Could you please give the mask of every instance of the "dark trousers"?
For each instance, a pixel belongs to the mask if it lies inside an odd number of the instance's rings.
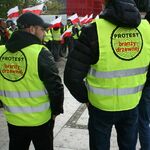
[[[139,141],[140,139],[141,150],[150,150],[150,87],[145,87],[143,90],[142,96],[139,104]]]
[[[60,57],[61,45],[60,41],[54,41],[50,44],[52,45],[51,50],[52,53],[54,57],[55,61],[58,61]]]
[[[53,150],[53,134],[54,120],[51,120],[46,123],[40,126],[34,127],[22,127],[14,126],[10,124],[8,124],[8,129],[10,141],[9,144],[9,150],[28,150],[31,142],[31,140],[35,148],[35,150]]]
[[[65,40],[66,46],[68,47],[68,51],[69,53],[72,52],[73,48],[74,50],[74,41],[73,37],[66,37]]]
[[[117,139],[118,145],[120,150],[135,150],[136,142],[135,143],[137,127],[138,119],[138,111],[137,107],[131,110],[125,111],[113,112],[103,111],[96,108],[90,105],[89,108],[89,122],[88,126],[89,132],[90,146],[90,150],[109,150],[110,148],[110,139],[112,127],[114,125],[116,129],[117,133]]]

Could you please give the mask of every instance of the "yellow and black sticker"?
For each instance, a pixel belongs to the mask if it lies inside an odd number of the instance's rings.
[[[25,75],[27,68],[27,60],[23,52],[21,51],[15,52],[17,53],[12,53],[8,51],[4,52],[0,57],[0,72],[3,77],[8,80],[14,82],[21,80]]]
[[[143,46],[143,41],[142,36],[140,32],[137,28],[131,28],[133,29],[127,28],[118,27],[112,32],[111,39],[111,44],[114,54],[119,58],[123,60],[129,60],[127,61],[131,60],[135,58],[139,55],[142,50]]]

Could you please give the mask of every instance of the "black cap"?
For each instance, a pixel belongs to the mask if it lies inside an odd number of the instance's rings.
[[[19,29],[22,29],[27,28],[31,26],[40,26],[44,28],[47,28],[51,25],[49,24],[44,22],[42,18],[39,16],[33,13],[29,12],[22,14],[17,20],[17,25]]]

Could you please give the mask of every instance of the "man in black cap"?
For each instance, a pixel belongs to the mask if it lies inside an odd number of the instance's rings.
[[[64,81],[73,96],[81,103],[88,103],[89,117],[89,121],[88,125],[89,133],[90,150],[110,150],[110,138],[113,124],[115,126],[117,134],[117,141],[120,150],[136,150],[136,137],[138,121],[138,109],[137,107],[139,103],[143,87],[146,80],[146,75],[150,61],[150,42],[149,38],[150,32],[149,24],[147,21],[141,20],[141,16],[135,4],[134,0],[106,0],[105,9],[100,13],[99,19],[82,29],[78,42],[74,49],[70,54],[67,61],[64,74]]]
[[[63,113],[63,105],[64,95],[63,86],[60,78],[58,74],[58,70],[54,61],[54,59],[50,51],[45,47],[41,44],[44,36],[44,30],[50,25],[43,21],[40,17],[32,13],[28,12],[20,16],[17,21],[18,30],[13,33],[11,37],[6,44],[6,46],[1,47],[0,52],[1,59],[0,62],[1,69],[0,82],[0,98],[2,101],[4,108],[4,112],[8,124],[8,128],[10,141],[9,146],[9,150],[28,150],[31,140],[36,150],[53,150],[53,129],[55,117],[61,113]]]

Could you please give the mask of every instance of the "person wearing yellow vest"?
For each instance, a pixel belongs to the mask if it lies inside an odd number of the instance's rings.
[[[73,46],[75,46],[77,42],[81,32],[80,33],[81,28],[77,22],[76,25],[75,23],[72,29],[73,42]]]
[[[10,22],[10,26],[7,26],[7,30],[8,30],[10,36],[8,37],[10,38],[14,31],[17,31],[17,27],[15,23],[14,22]]]
[[[52,45],[52,49],[51,50],[55,60],[57,63],[60,59],[60,55],[61,47],[61,33],[62,35],[61,31],[61,27],[55,27],[51,29],[51,32],[53,40]]]
[[[136,144],[138,121],[138,106],[145,81],[150,61],[150,43],[149,38],[150,32],[149,23],[145,20],[141,20],[141,16],[135,4],[134,0],[105,0],[105,8],[96,20],[92,23],[82,28],[77,44],[74,49],[70,54],[67,61],[64,73],[64,82],[70,92],[79,102],[87,104],[89,113],[89,120],[88,124],[89,136],[89,142],[90,150],[110,150],[110,141],[112,126],[116,128],[118,146],[120,150],[136,150]]]
[[[68,50],[68,54],[73,50],[74,46],[73,41],[74,43],[73,34],[72,36],[73,32],[73,24],[71,20],[69,19],[67,19],[67,23],[64,29],[65,29],[64,32],[68,30],[66,29],[70,29],[71,33],[71,35],[64,38],[65,43],[66,47]]]
[[[18,31],[14,32],[11,37],[8,41],[5,46],[0,47],[0,67],[1,65],[0,74],[0,99],[3,103],[4,111],[8,125],[9,139],[9,150],[28,150],[31,140],[36,150],[53,150],[53,129],[54,125],[55,117],[61,113],[63,113],[63,108],[64,92],[62,83],[60,78],[58,74],[58,68],[57,68],[53,57],[51,53],[42,43],[45,34],[44,31],[50,25],[46,23],[40,17],[30,12],[21,15],[17,20]]]
[[[141,147],[141,150],[150,150],[150,70],[147,75],[147,79],[146,83],[142,92],[142,96],[139,104],[139,124],[138,128],[139,132],[139,139]],[[145,18],[150,24],[150,11],[146,13]],[[150,25],[149,23],[149,27],[150,29]]]
[[[45,36],[43,40],[43,44],[51,51],[52,47],[52,39],[53,41],[51,30],[48,28],[45,32]]]

